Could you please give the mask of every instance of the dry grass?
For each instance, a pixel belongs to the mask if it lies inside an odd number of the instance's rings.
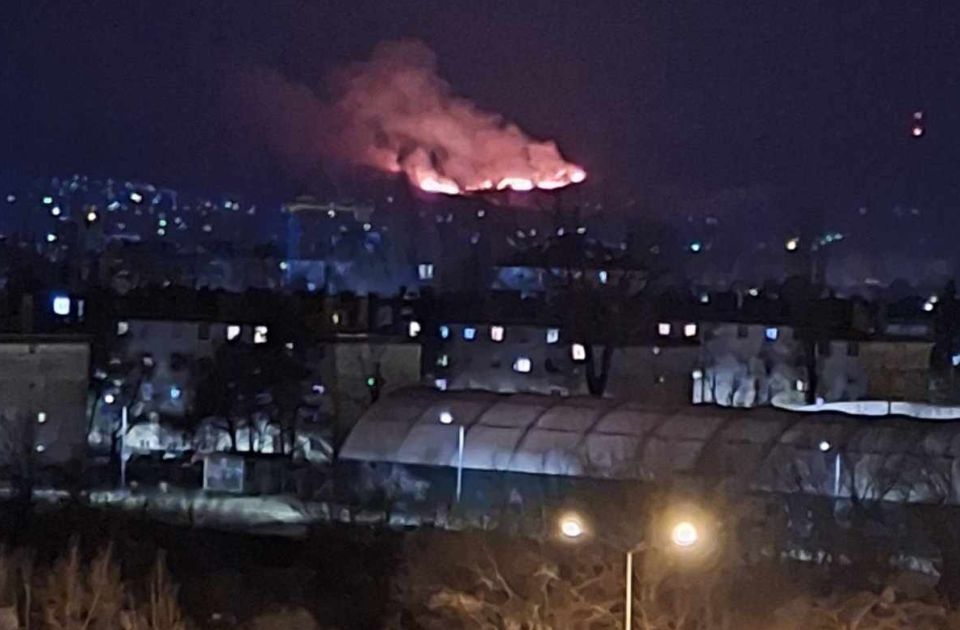
[[[30,553],[0,551],[0,630],[186,630],[188,626],[179,608],[176,589],[171,583],[162,556],[158,558],[146,582],[144,595],[125,581],[109,547],[102,550],[91,560],[84,561],[75,543],[67,553],[50,567],[38,570]]]

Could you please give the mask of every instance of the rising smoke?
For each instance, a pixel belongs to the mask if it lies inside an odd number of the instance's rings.
[[[449,84],[438,75],[436,57],[422,42],[407,40],[379,44],[368,61],[351,64],[331,77],[328,87],[331,97],[327,102],[305,86],[293,84],[273,72],[261,71],[247,76],[245,94],[253,97],[270,140],[291,158],[301,160],[315,156],[342,163],[407,175],[411,182],[427,192],[458,194],[486,190],[511,190],[554,189],[585,180],[585,170],[563,159],[554,141],[536,141],[498,115],[483,111],[467,99],[454,95]]]

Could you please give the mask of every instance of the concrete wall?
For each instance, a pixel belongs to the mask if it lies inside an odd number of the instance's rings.
[[[83,456],[86,442],[88,376],[91,346],[85,341],[32,340],[26,337],[21,340],[0,340],[0,412],[4,419],[0,461],[8,465],[12,459],[23,455],[23,448],[16,443],[25,438],[32,442],[36,461],[41,465],[60,465]]]

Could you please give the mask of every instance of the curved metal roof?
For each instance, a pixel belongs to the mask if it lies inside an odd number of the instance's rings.
[[[798,413],[769,408],[749,409],[691,406],[678,409],[655,408],[639,403],[596,399],[427,390],[401,390],[373,405],[359,420],[340,451],[343,459],[449,467],[457,467],[459,424],[465,431],[463,466],[469,469],[612,479],[657,480],[679,475],[737,480],[750,490],[806,493],[898,501],[960,503],[960,422],[862,418],[836,413]],[[442,424],[441,414],[451,414],[452,424]]]

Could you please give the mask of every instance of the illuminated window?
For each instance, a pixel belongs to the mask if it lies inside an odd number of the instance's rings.
[[[502,342],[504,338],[504,328],[501,326],[492,326],[490,329],[490,337],[492,341],[498,342]]]
[[[472,327],[466,327],[463,331],[463,336],[465,340],[469,341],[473,341],[476,336],[476,328]]]
[[[518,357],[514,363],[513,366],[514,371],[521,373],[529,373],[532,368],[531,360],[527,357]]]
[[[408,325],[408,336],[411,338],[415,338],[420,334],[421,330],[421,326],[419,322],[415,321],[411,321]]]
[[[50,211],[52,216],[56,217],[60,216],[61,212],[61,208],[58,206],[53,206]]]
[[[260,325],[254,328],[254,344],[263,344],[267,342],[268,330],[267,326]]]
[[[574,361],[582,361],[586,360],[586,349],[584,345],[579,343],[576,343],[571,346],[571,356]]]
[[[170,391],[170,398],[173,400],[179,400],[182,395],[182,389],[177,386],[171,386]]]
[[[446,354],[440,354],[437,359],[437,366],[442,367],[447,367],[449,364],[449,356]]]
[[[140,203],[144,200],[141,194],[135,191],[134,191],[130,193],[129,198],[132,202],[136,203]]]
[[[55,296],[53,299],[52,307],[55,314],[61,316],[69,315],[71,308],[71,301],[69,297],[63,296]]]
[[[609,278],[608,273],[606,270],[602,270],[598,272],[598,277],[599,281],[602,285],[607,283]]]
[[[114,403],[116,399],[114,394],[109,392],[104,395],[104,403],[110,405]]]
[[[123,336],[129,332],[129,323],[126,321],[118,321],[116,327],[116,332],[117,336]]]
[[[435,379],[435,386],[438,390],[442,391],[446,391],[448,386],[447,379],[441,378],[437,378],[439,379]]]
[[[785,249],[792,252],[797,250],[799,246],[799,238],[794,237],[789,239],[785,243]]]
[[[697,324],[689,323],[684,325],[683,333],[685,337],[689,338],[696,337],[698,328]]]
[[[331,316],[331,321],[334,326],[339,326],[341,322],[341,317],[339,312],[334,312]]]
[[[556,344],[559,340],[559,329],[555,328],[547,329],[546,338],[546,342],[549,344]]]
[[[768,327],[765,331],[765,338],[770,341],[776,341],[779,336],[779,332],[778,328],[774,327]]]
[[[43,204],[45,205],[49,205],[53,203],[53,198],[50,196],[44,196],[42,200]]]
[[[670,323],[658,323],[658,334],[661,336],[669,336],[672,328]]]
[[[805,392],[807,388],[805,381],[798,379],[795,384],[797,392]]]
[[[46,449],[46,447],[42,444],[37,444],[36,447],[36,451],[39,453],[43,453]]]
[[[418,276],[420,280],[424,281],[428,280],[432,280],[434,276],[434,265],[431,263],[424,263],[418,265]]]
[[[450,335],[450,330],[449,326],[445,325],[441,325],[443,326],[440,326],[440,335],[442,339],[448,339]]]
[[[439,418],[440,423],[447,425],[452,424],[454,419],[452,414],[448,411],[444,411],[440,413]]]
[[[37,423],[42,424],[46,422],[47,420],[47,414],[42,411],[37,413]]]
[[[226,331],[226,340],[231,341],[235,340],[239,338],[241,334],[241,326],[237,325],[228,325]]]

